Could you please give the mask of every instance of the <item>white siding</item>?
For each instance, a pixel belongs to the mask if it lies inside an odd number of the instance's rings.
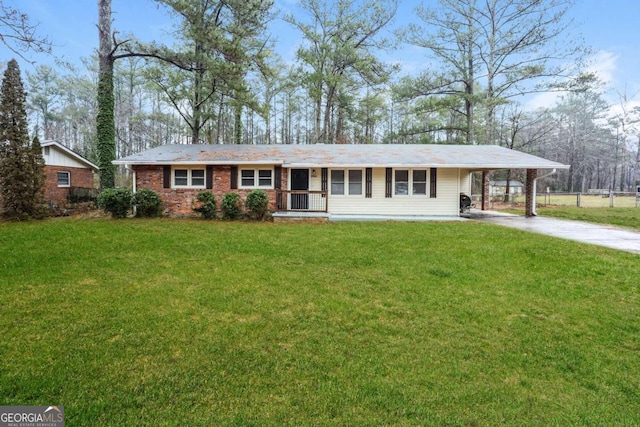
[[[460,174],[460,192],[465,194],[469,196],[471,196],[472,175],[470,171],[461,169],[459,172]]]
[[[437,198],[429,198],[430,182],[427,183],[427,195],[416,196],[412,195],[396,196],[395,194],[390,198],[385,198],[385,185],[386,179],[385,168],[373,168],[372,198],[365,198],[363,181],[363,196],[335,195],[328,194],[328,212],[338,214],[369,214],[392,215],[420,215],[455,216],[459,215],[459,169],[438,169],[437,182]],[[321,183],[312,179],[311,185],[313,189],[319,189]]]
[[[87,165],[71,157],[66,153],[60,150],[54,146],[48,146],[49,150],[49,155],[44,155],[47,151],[43,148],[43,156],[46,165],[51,166],[58,166],[80,168],[87,168]]]

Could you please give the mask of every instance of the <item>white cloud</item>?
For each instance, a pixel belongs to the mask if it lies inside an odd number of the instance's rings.
[[[593,55],[588,63],[590,64],[585,71],[595,74],[606,86],[608,86],[614,83],[614,74],[616,73],[618,66],[618,60],[619,56],[612,52],[601,50]]]

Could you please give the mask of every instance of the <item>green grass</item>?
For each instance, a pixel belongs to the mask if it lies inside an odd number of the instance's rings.
[[[58,219],[35,223],[0,223],[0,285],[2,292],[0,326],[0,405],[64,405],[67,426],[105,426],[402,425],[490,426],[499,425],[640,425],[640,313],[638,256],[480,223],[344,223],[323,225],[154,220]]]
[[[591,208],[559,207],[537,207],[537,211],[538,215],[543,216],[582,221],[594,223],[611,225],[638,230],[640,230],[640,208]],[[501,211],[515,213],[520,215],[524,215],[524,208],[519,209],[501,209]]]

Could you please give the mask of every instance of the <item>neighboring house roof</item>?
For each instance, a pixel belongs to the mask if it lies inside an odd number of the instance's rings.
[[[512,187],[524,187],[524,185],[522,182],[515,180],[510,180],[509,182],[509,186]],[[490,181],[490,185],[493,186],[502,186],[506,187],[508,182],[504,181]]]
[[[459,168],[475,170],[510,169],[565,169],[569,166],[517,151],[493,145],[471,145],[369,144],[353,145],[339,144],[285,145],[213,145],[192,144],[188,145],[167,145],[154,148],[114,161],[113,164],[134,165],[185,165],[224,164],[234,165],[251,164],[273,164],[288,167],[409,167]]]
[[[79,154],[75,152],[67,147],[61,144],[56,141],[50,140],[41,142],[41,147],[43,148],[47,147],[56,149],[64,155],[72,159],[81,164],[85,167],[90,168],[96,171],[99,171],[99,167]],[[45,161],[46,165],[58,166],[58,165],[50,163],[48,159],[45,156]]]

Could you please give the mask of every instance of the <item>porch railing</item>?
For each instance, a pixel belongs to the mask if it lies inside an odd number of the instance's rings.
[[[328,207],[327,200],[327,191],[286,190],[276,190],[276,207],[278,211],[293,211],[316,212],[327,212]]]

